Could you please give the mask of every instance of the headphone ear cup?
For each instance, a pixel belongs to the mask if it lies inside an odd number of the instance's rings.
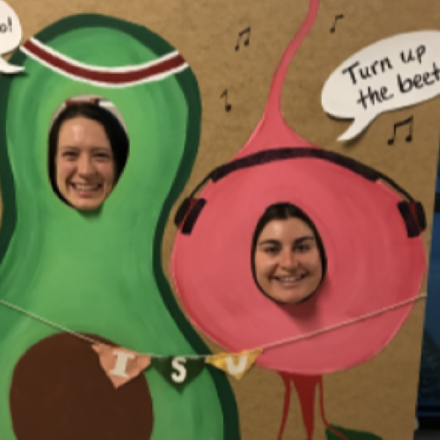
[[[190,234],[198,217],[206,202],[203,198],[199,199],[191,198],[191,197],[185,199],[180,206],[177,211],[174,219],[174,223],[183,234],[188,235]]]
[[[418,223],[422,231],[424,231],[426,228],[427,227],[426,218],[425,212],[423,206],[420,202],[415,202],[415,211]]]
[[[398,208],[407,228],[408,237],[411,238],[421,235],[419,234],[426,229],[426,218],[423,206],[420,202],[409,202],[405,200],[398,203]]]
[[[183,235],[190,235],[199,216],[206,203],[206,200],[202,198],[199,199],[193,199],[192,198],[193,202],[187,215],[184,219],[180,229]]]
[[[175,215],[174,222],[176,226],[180,229],[181,226],[186,216],[190,210],[194,202],[194,198],[188,197],[190,198],[185,198],[179,207]]]

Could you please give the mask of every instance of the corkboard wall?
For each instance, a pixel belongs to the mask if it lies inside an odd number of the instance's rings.
[[[196,163],[182,198],[214,167],[228,161],[244,144],[262,116],[273,74],[286,47],[308,13],[308,0],[273,0],[266,2],[222,0],[132,0],[120,1],[40,0],[30,3],[8,0],[21,20],[24,41],[52,23],[68,15],[89,12],[115,16],[147,27],[171,43],[184,57],[195,73],[201,90],[203,110],[201,143]],[[348,144],[337,143],[336,138],[348,127],[349,122],[333,120],[324,113],[321,106],[321,89],[326,79],[341,62],[359,50],[378,40],[398,33],[437,28],[440,21],[440,9],[434,0],[369,1],[360,3],[346,0],[322,0],[314,26],[291,63],[283,89],[282,106],[286,121],[305,139],[323,148],[347,155],[378,169],[400,183],[425,206],[428,226],[423,238],[429,255],[440,126],[440,99],[435,99],[417,106],[388,113],[377,118],[361,137]],[[414,421],[424,312],[424,300],[417,303],[403,327],[387,348],[378,356],[365,364],[352,369],[325,377],[326,411],[332,423],[372,432],[388,440],[403,440],[412,438]],[[283,402],[283,384],[275,373],[256,368],[240,382],[231,381],[238,402],[243,440],[277,438]],[[403,134],[391,147],[387,142],[392,133],[393,124],[414,114],[413,142],[405,143]],[[294,396],[284,438],[305,438],[298,402]],[[172,220],[176,207],[172,211],[163,242],[163,267],[169,279],[169,263],[172,245],[176,231]],[[238,32],[251,25],[250,44],[235,51]],[[227,88],[231,112],[226,112],[220,95]],[[344,14],[334,33],[329,33],[336,14]],[[324,438],[323,426],[318,426],[315,439]],[[206,341],[213,350],[218,350],[211,342]],[[427,290],[425,280],[422,291]]]

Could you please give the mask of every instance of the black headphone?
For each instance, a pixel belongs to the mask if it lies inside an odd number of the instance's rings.
[[[407,192],[391,179],[383,174],[361,163],[340,154],[316,148],[292,148],[288,147],[269,150],[258,152],[217,167],[206,176],[180,205],[174,219],[175,224],[183,234],[189,235],[193,228],[199,215],[206,203],[206,199],[194,197],[198,190],[210,180],[215,182],[238,170],[282,160],[302,158],[314,158],[328,161],[348,169],[373,182],[380,179],[387,183],[407,199],[399,202],[397,206],[406,226],[408,237],[412,238],[420,235],[426,228],[426,218],[423,206],[420,202],[414,200]]]

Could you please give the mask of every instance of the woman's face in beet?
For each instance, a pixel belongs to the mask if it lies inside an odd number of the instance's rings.
[[[261,290],[272,299],[281,303],[290,304],[296,304],[310,297],[320,285],[323,273],[321,257],[314,232],[304,221],[298,218],[271,220],[262,230],[257,240],[254,258],[255,278]]]

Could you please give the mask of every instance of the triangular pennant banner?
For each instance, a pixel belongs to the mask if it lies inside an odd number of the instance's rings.
[[[151,364],[151,356],[143,355],[128,350],[121,347],[114,347],[101,344],[95,344],[91,346],[98,355],[100,364],[116,389],[118,388],[136,377]]]
[[[180,390],[199,374],[203,370],[205,362],[203,358],[196,358],[196,359],[181,357],[169,357],[157,358],[153,357],[151,362],[152,366],[160,372],[166,380],[172,384],[176,389]]]
[[[247,371],[253,366],[257,358],[263,351],[262,349],[256,349],[251,351],[243,351],[240,353],[221,353],[216,355],[210,356],[205,359],[205,362],[218,368],[233,376],[238,380],[242,378]]]

